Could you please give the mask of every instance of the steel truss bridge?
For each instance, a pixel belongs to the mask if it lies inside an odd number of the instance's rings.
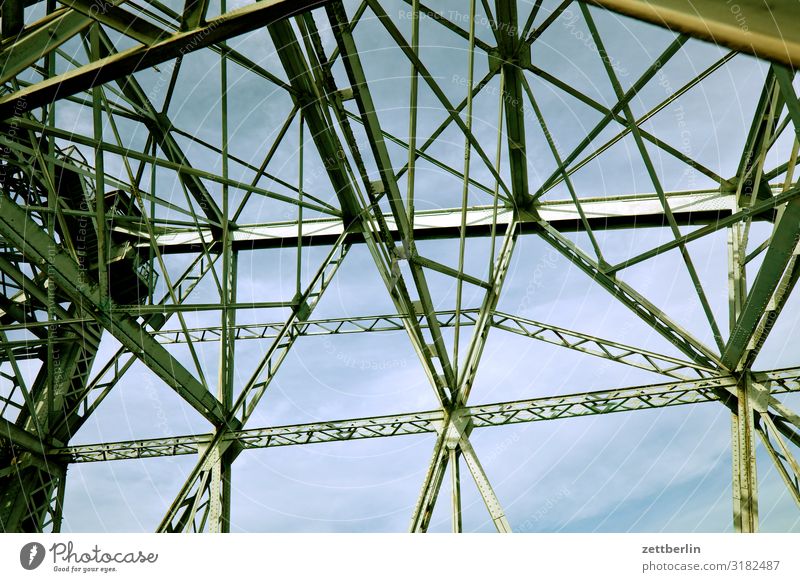
[[[436,435],[431,458],[411,520],[410,531],[426,532],[446,474],[452,475],[452,528],[461,532],[460,468],[466,466],[498,531],[512,531],[502,505],[469,439],[474,428],[712,402],[730,410],[734,529],[749,533],[759,528],[755,445],[759,438],[791,495],[800,506],[800,417],[781,400],[800,389],[800,369],[753,370],[754,363],[799,277],[800,191],[795,179],[800,118],[794,71],[800,62],[800,4],[795,0],[737,0],[736,9],[715,0],[605,0],[556,2],[497,0],[463,2],[464,18],[420,0],[406,0],[400,17],[382,1],[264,0],[232,8],[205,0],[3,0],[0,54],[0,243],[0,531],[61,531],[67,468],[70,464],[193,454],[197,459],[157,531],[230,531],[232,463],[246,449],[430,433]],[[249,421],[294,344],[304,337],[389,332],[406,333],[439,404],[434,410],[375,417],[254,428]],[[676,348],[677,358],[500,311],[498,307],[512,256],[521,236],[542,240]],[[468,403],[489,333],[511,333],[661,375],[662,383],[482,405]],[[742,61],[766,70],[734,176],[650,131],[649,122],[684,96],[702,90],[718,70]],[[138,361],[211,424],[203,434],[82,445],[69,442]],[[703,342],[625,281],[626,270],[675,250],[692,283],[713,342]],[[366,246],[394,307],[392,314],[320,319],[314,312],[353,245]],[[267,107],[288,105],[284,124],[271,130],[255,164],[231,152],[229,123],[230,80],[235,73],[264,88]],[[596,53],[595,70],[613,88],[614,104],[604,103],[536,62],[537,50],[566,17],[586,28],[578,42]],[[218,143],[173,120],[170,107],[182,92],[182,66],[198,54],[220,70],[213,112],[221,121]],[[237,295],[237,267],[249,253],[279,251],[297,256],[296,292],[279,301],[243,302]],[[666,29],[672,40],[625,84],[608,50],[607,11],[620,23],[638,19]],[[650,179],[646,193],[590,193],[574,181],[578,173],[627,138]],[[384,112],[359,47],[367,21],[386,38],[410,82],[406,109]],[[728,326],[717,320],[692,256],[704,247],[693,244],[719,232],[728,235]],[[576,146],[564,147],[548,129],[558,124],[539,104],[543,86],[556,89],[595,117]],[[724,48],[715,61],[675,85],[643,114],[633,104],[671,62],[712,44]],[[458,102],[435,70],[423,33],[431,28],[461,44],[466,72]],[[636,227],[670,232],[668,240],[616,262],[607,260],[598,232]],[[414,203],[429,195],[423,164],[460,184],[436,210]],[[703,178],[704,189],[669,191],[660,156]],[[497,126],[491,143],[475,126],[474,103],[493,87]],[[270,345],[256,362],[236,362],[249,372],[244,386],[234,386],[235,349],[251,338]],[[529,140],[534,133],[542,137],[555,168],[544,181],[532,174]],[[430,239],[449,241],[459,250],[456,265],[419,253],[416,242]],[[466,272],[465,245],[469,239],[490,246],[489,264],[481,275]],[[205,378],[196,352],[205,341],[219,345],[219,377]],[[430,274],[452,278],[457,291],[455,305],[442,310]],[[454,132],[462,142],[456,164],[432,153],[439,139]],[[272,170],[300,124],[291,177]],[[268,64],[238,39],[267,36],[275,48]],[[422,93],[435,99],[442,117],[439,126],[421,122]],[[302,161],[313,154],[326,188],[307,187]],[[323,259],[309,276],[301,276],[301,263],[314,246]],[[192,327],[186,313],[210,314],[216,322]],[[409,135],[394,135],[389,116],[401,116]],[[242,310],[254,310],[265,323],[240,323]],[[751,235],[757,222],[772,232],[762,243]],[[469,305],[461,288],[480,291],[479,304]],[[201,285],[212,284],[218,296],[197,298]],[[106,354],[99,346],[110,335],[119,347]],[[270,212],[252,212],[254,200]]]

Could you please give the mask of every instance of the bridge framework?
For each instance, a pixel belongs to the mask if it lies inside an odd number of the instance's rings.
[[[7,531],[60,531],[69,464],[194,454],[198,458],[157,529],[162,532],[230,531],[233,462],[246,449],[429,433],[437,435],[429,466],[411,517],[410,531],[426,532],[448,470],[451,476],[452,530],[462,531],[460,467],[466,466],[498,531],[511,532],[511,525],[470,440],[474,428],[710,402],[730,410],[734,527],[744,533],[758,530],[758,485],[754,452],[759,438],[794,500],[800,505],[800,469],[792,448],[800,446],[800,418],[779,397],[800,390],[800,368],[754,371],[753,364],[797,282],[800,233],[800,190],[794,178],[800,132],[800,104],[794,86],[794,70],[800,61],[798,2],[738,0],[736,11],[714,0],[601,0],[555,3],[471,0],[467,19],[455,19],[418,0],[407,0],[411,37],[379,1],[265,0],[211,15],[208,0],[186,0],[181,12],[157,1],[5,0],[2,6],[0,258],[0,529]],[[382,332],[405,331],[439,404],[437,410],[254,429],[247,424],[296,341],[308,336]],[[500,312],[498,304],[518,240],[525,235],[540,238],[674,346],[680,358]],[[663,375],[664,383],[484,405],[468,404],[488,336],[495,329]],[[647,122],[740,54],[748,52],[769,64],[736,175],[727,177],[646,130]],[[74,446],[69,442],[138,360],[213,426],[207,434]],[[258,167],[229,153],[229,74],[240,67],[293,105]],[[531,62],[541,38],[569,11],[583,22],[617,101],[610,108]],[[623,280],[624,270],[677,249],[692,281],[715,343],[704,344]],[[411,78],[408,137],[388,133],[355,39],[369,17],[401,52]],[[354,244],[367,247],[396,312],[377,316],[317,319],[313,313]],[[172,122],[169,115],[184,60],[199,52],[219,63],[221,142],[213,145]],[[625,90],[595,20],[606,9],[673,30],[674,39]],[[652,193],[611,196],[577,191],[572,176],[625,138],[632,139],[652,184]],[[263,249],[292,249],[298,262],[295,293],[280,301],[243,303],[236,293],[241,254]],[[731,49],[643,115],[635,116],[630,103],[694,37]],[[420,19],[427,18],[465,43],[469,61],[465,99],[454,104],[421,55]],[[566,151],[551,136],[531,80],[557,88],[602,117],[575,148]],[[728,238],[729,330],[718,324],[689,251],[689,244],[724,230]],[[671,240],[615,264],[606,262],[596,232],[662,226],[672,233]],[[461,181],[461,206],[425,211],[414,206],[426,186],[414,171],[424,162]],[[652,153],[657,150],[712,182],[714,187],[690,192],[666,192]],[[473,99],[499,78],[496,152],[479,139],[473,125]],[[543,184],[533,184],[525,136],[541,128],[557,168]],[[276,48],[279,76],[227,41],[265,29]],[[299,122],[298,178],[293,183],[268,171],[287,134]],[[248,338],[270,342],[241,390],[234,390],[235,347]],[[453,127],[464,140],[463,166],[457,168],[426,153],[439,136]],[[421,85],[437,99],[446,119],[422,141],[417,116]],[[491,242],[485,277],[465,272],[465,243],[472,236]],[[415,242],[429,239],[458,241],[456,266],[421,255]],[[264,199],[292,212],[290,220],[248,223],[247,202]],[[316,150],[330,193],[305,191],[304,151]],[[457,287],[455,309],[438,309],[429,273],[452,277]],[[195,346],[206,341],[219,343],[218,378],[205,378]],[[279,322],[237,324],[237,313],[252,309],[289,314]],[[161,74],[162,106],[135,73],[168,66]],[[310,276],[301,276],[303,256],[312,245],[324,249],[324,259]],[[219,159],[219,172],[193,166],[187,144]],[[63,126],[62,110],[90,115],[90,130],[81,132]],[[772,235],[751,251],[750,228],[755,221],[769,224]],[[134,147],[121,129],[132,123],[148,132],[144,147]],[[175,203],[157,195],[165,174],[174,180],[181,199]],[[189,327],[186,312],[213,312],[218,324]],[[193,291],[211,278],[219,299],[196,301]],[[471,308],[462,301],[464,284],[481,290],[483,300]],[[491,24],[491,41],[475,33],[479,6]],[[121,345],[110,357],[98,356],[104,334]],[[477,57],[488,59],[489,72],[482,80],[473,76]],[[598,147],[594,139],[613,124],[622,130]],[[591,253],[571,240],[571,231],[587,235]],[[181,273],[166,267],[175,255],[187,258]],[[390,152],[402,147],[408,159],[399,169]],[[20,364],[40,362],[32,383]],[[792,135],[789,151],[777,151],[783,135]],[[551,199],[557,186],[569,192],[569,200]],[[187,359],[170,349],[179,343],[188,347]]]

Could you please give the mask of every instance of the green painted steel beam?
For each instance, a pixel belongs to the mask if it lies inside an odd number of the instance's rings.
[[[153,44],[139,45],[48,79],[0,98],[0,119],[5,119],[22,111],[27,112],[43,106],[56,100],[75,94],[116,79],[154,66],[236,36],[259,29],[269,24],[324,4],[328,0],[262,0],[228,12],[212,19],[192,30],[174,33],[164,40]]]
[[[168,35],[165,31],[147,20],[130,11],[120,7],[126,0],[114,2],[107,0],[58,0],[59,3],[73,9],[75,13],[79,13],[85,16],[90,24],[97,22],[115,30],[141,43],[151,45],[167,39]]]
[[[741,370],[748,346],[756,331],[758,323],[765,314],[772,298],[790,261],[795,253],[800,237],[800,199],[794,199],[788,202],[776,224],[762,264],[749,292],[741,313],[736,322],[722,356],[722,363],[731,371]]]
[[[676,222],[683,226],[701,226],[701,230],[686,235],[685,243],[714,232],[718,223],[730,224],[748,217],[761,221],[773,220],[775,200],[761,202],[749,212],[744,210],[732,218],[735,196],[730,193],[724,194],[716,190],[690,192],[668,192],[666,196]],[[595,230],[609,230],[631,228],[663,227],[667,223],[663,208],[656,195],[643,193],[599,198],[589,197],[581,199],[580,204],[589,226]],[[238,229],[232,233],[234,249],[241,250],[296,247],[298,238],[296,221],[258,224],[240,223]],[[415,241],[460,238],[461,208],[432,209],[415,212],[413,235]],[[163,254],[194,252],[215,241],[208,227],[182,227],[176,226],[157,236],[156,244]],[[584,228],[579,211],[572,200],[540,201],[537,205],[538,216],[558,232],[581,232]],[[500,228],[507,226],[514,217],[512,209],[499,209],[495,224],[493,206],[475,206],[467,208],[466,237],[491,236],[493,224]],[[303,246],[331,245],[345,228],[341,218],[308,218],[302,220]],[[524,214],[517,218],[521,234],[536,234],[540,228],[536,217]],[[147,233],[133,224],[125,230],[138,239],[137,245],[143,249],[150,246]],[[381,216],[392,238],[400,239],[400,231],[392,213]],[[670,249],[677,243],[670,242],[643,256],[642,260]],[[364,243],[363,233],[353,232],[348,234],[348,243]],[[796,194],[776,192],[777,200],[784,202]],[[624,262],[609,269],[619,270]]]
[[[573,243],[542,221],[540,235],[558,251],[627,307],[693,361],[705,367],[718,368],[720,363],[719,358],[713,351],[672,320],[662,311],[628,285],[616,277],[606,275],[601,267]]]
[[[44,456],[50,447],[38,436],[20,427],[4,418],[0,417],[0,439],[7,439],[14,444],[26,451],[34,453],[40,456]]]
[[[528,165],[525,123],[526,115],[522,79],[524,68],[530,64],[530,46],[519,37],[519,31],[516,0],[495,0],[496,18],[494,33],[497,44],[497,52],[490,56],[490,67],[493,56],[497,61],[503,77],[502,91],[505,119],[505,126],[511,177],[511,189],[515,206],[520,209],[529,209],[532,201],[528,185]]]
[[[2,39],[15,38],[22,29],[24,25],[24,4],[23,0],[4,0],[0,8],[0,17],[2,20],[2,27],[0,31]]]
[[[423,533],[427,531],[444,477],[449,460],[449,451],[445,444],[445,432],[440,429],[433,448],[433,453],[426,472],[422,487],[413,512],[409,532],[414,533]]]
[[[218,400],[161,345],[130,316],[119,314],[112,315],[108,305],[103,305],[97,284],[89,280],[72,258],[60,247],[54,250],[50,236],[28,217],[16,203],[3,194],[0,198],[0,234],[23,252],[28,259],[46,270],[63,292],[67,294],[74,303],[86,306],[94,318],[132,353],[133,353],[159,377],[208,420],[215,425],[226,425],[229,421],[227,414]]]
[[[492,325],[499,329],[548,343],[660,374],[682,379],[713,376],[719,372],[714,368],[702,366],[695,363],[590,335],[500,312],[495,312]]]
[[[47,16],[35,25],[21,31],[16,39],[0,50],[0,62],[2,66],[0,73],[0,84],[5,83],[32,66],[38,61],[78,34],[88,29],[93,21],[80,13],[67,10],[60,10]],[[23,102],[16,101],[12,110],[18,112],[27,110],[27,105]],[[9,115],[0,115],[1,120]],[[2,7],[5,12],[5,0]]]
[[[208,0],[185,0],[181,21],[181,30],[190,30],[200,26],[205,17],[206,12],[208,8]]]
[[[517,316],[495,311],[491,320],[491,326],[501,330],[663,375],[681,379],[712,376],[718,373],[716,369],[701,366],[695,363],[632,346]],[[404,315],[378,315],[357,317],[310,320],[295,323],[301,336],[311,337],[360,333],[395,332],[404,331]],[[187,329],[170,329],[152,332],[154,337],[162,344],[192,342],[216,342],[220,340],[221,327],[199,327]],[[235,326],[232,330],[237,340],[274,339],[284,322],[261,324],[247,324]],[[480,309],[462,309],[458,315],[459,326],[475,326],[480,313]],[[440,328],[453,328],[457,319],[454,310],[435,312]],[[421,327],[426,326],[425,315],[414,315]]]
[[[490,284],[478,278],[438,262],[434,260],[417,255],[411,259],[411,262],[423,267],[436,271],[440,273],[484,289],[491,289]]]
[[[734,395],[738,381],[732,375],[698,380],[639,386],[472,406],[465,409],[474,427],[479,428],[651,409],[718,401],[718,390]],[[436,433],[444,424],[445,414],[440,410],[376,417],[232,431],[226,438],[240,443],[244,449],[253,449],[429,433]],[[195,454],[212,439],[211,433],[185,436],[82,445],[49,449],[48,456],[65,457],[77,463]],[[800,393],[800,367],[753,374],[755,381],[771,384],[771,394]]]
[[[361,206],[344,162],[344,150],[334,128],[329,122],[322,93],[313,76],[291,24],[287,21],[281,21],[268,26],[269,33],[276,47],[279,58],[292,86],[297,94],[295,98],[311,134],[342,210],[345,226],[349,228],[351,224],[360,213]]]
[[[435,314],[435,308],[424,272],[419,262],[413,233],[397,182],[376,110],[343,5],[337,1],[327,5],[327,15],[333,26],[333,30],[368,139],[371,152],[377,166],[385,195],[388,200],[404,252],[395,259],[407,260],[422,309],[427,322],[433,348],[444,376],[444,384],[421,345],[417,352],[424,354],[423,362],[440,400],[445,401],[454,392],[456,377]],[[409,293],[395,286],[395,291],[404,295],[401,299],[404,314],[411,314]],[[376,204],[374,211],[377,220],[384,218]],[[421,329],[417,327],[412,331],[421,336]]]
[[[458,371],[458,390],[456,402],[458,406],[465,406],[476,378],[479,366],[492,324],[492,316],[497,306],[519,235],[518,221],[514,220],[507,225],[502,245],[492,266],[492,278],[490,282],[490,288],[486,293],[480,307],[473,334],[466,353],[463,364]]]

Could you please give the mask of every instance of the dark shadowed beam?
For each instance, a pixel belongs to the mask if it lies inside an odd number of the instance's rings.
[[[490,55],[490,67],[493,59],[502,72],[503,82],[501,86],[505,118],[505,130],[507,141],[511,179],[511,187],[514,203],[518,208],[525,209],[529,207],[532,201],[528,184],[525,123],[525,104],[522,85],[523,68],[530,65],[530,46],[519,37],[517,6],[516,0],[495,0],[497,18],[494,29],[494,35],[498,44],[498,50]]]
[[[343,159],[343,148],[334,128],[329,122],[323,103],[322,96],[303,53],[294,30],[288,21],[281,21],[268,26],[270,35],[277,49],[278,55],[291,85],[296,92],[295,103],[301,110],[336,195],[340,203],[345,225],[349,227],[355,218],[360,214],[361,204],[352,183]]]
[[[0,18],[2,18],[2,25],[0,29],[3,39],[15,37],[23,27],[24,21],[24,4],[23,0],[4,0],[0,8]]]
[[[35,453],[42,456],[46,453],[47,448],[46,444],[37,436],[20,427],[6,419],[0,417],[0,439],[7,439],[16,445],[27,451]]]

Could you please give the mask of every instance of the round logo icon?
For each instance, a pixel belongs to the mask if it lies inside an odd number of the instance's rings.
[[[43,545],[37,542],[30,542],[23,546],[20,552],[20,562],[23,568],[27,570],[33,570],[41,565],[45,557],[45,549]]]

